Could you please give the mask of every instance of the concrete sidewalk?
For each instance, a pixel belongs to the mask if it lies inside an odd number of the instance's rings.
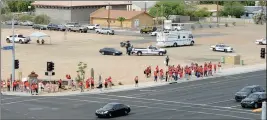
[[[102,89],[102,92],[100,89],[96,89],[84,92],[76,91],[59,92],[55,93],[44,93],[37,96],[66,96],[70,95],[87,94],[93,94],[106,93],[122,91],[133,90],[137,89],[148,88],[153,87],[167,85],[171,83],[169,82],[161,81],[157,82],[151,81],[152,82],[139,83],[139,87],[135,87],[135,85],[127,85],[115,86],[111,88],[106,89]],[[199,78],[193,77],[189,80],[181,79],[176,82],[177,83],[189,82],[190,81],[203,80],[205,79],[218,77],[231,75],[257,71],[266,70],[266,63],[264,64],[260,64],[248,66],[242,66],[233,68],[223,69],[219,72],[215,74],[213,75],[215,76],[209,77]],[[19,92],[3,92],[2,91],[3,95],[7,95],[26,96],[33,96],[29,93]]]

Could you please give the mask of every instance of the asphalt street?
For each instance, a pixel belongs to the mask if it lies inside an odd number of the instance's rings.
[[[226,77],[214,78],[209,79],[183,83],[166,85],[167,86],[156,87],[136,90],[97,94],[86,94],[71,96],[49,97],[45,97],[37,96],[33,97],[3,96],[1,98],[1,118],[4,119],[98,119],[95,115],[95,110],[110,102],[118,102],[130,105],[132,110],[130,114],[126,116],[118,117],[111,119],[214,119],[260,119],[260,113],[253,113],[251,109],[245,109],[241,108],[240,104],[234,101],[234,93],[247,85],[261,85],[266,89],[266,71],[260,71],[243,74],[235,75]]]

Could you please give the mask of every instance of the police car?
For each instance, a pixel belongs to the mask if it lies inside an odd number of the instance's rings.
[[[228,52],[233,52],[233,48],[227,45],[223,44],[216,44],[218,45],[213,45],[209,48],[214,51]]]

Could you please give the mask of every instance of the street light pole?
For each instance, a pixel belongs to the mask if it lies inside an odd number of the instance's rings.
[[[12,34],[13,32],[12,37],[13,35],[12,40],[12,47],[13,45],[12,54],[12,80],[10,81],[11,83],[10,85],[12,86],[12,82],[14,82],[15,78],[15,39],[14,34],[15,36],[14,29],[14,13],[12,16]]]
[[[108,3],[108,28],[110,28],[110,3]]]

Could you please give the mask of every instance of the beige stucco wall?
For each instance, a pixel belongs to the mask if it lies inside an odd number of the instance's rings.
[[[132,23],[134,24],[135,19],[139,19],[139,27],[148,26],[153,26],[154,24],[153,18],[147,14],[142,14],[138,16],[137,16],[132,19]]]

